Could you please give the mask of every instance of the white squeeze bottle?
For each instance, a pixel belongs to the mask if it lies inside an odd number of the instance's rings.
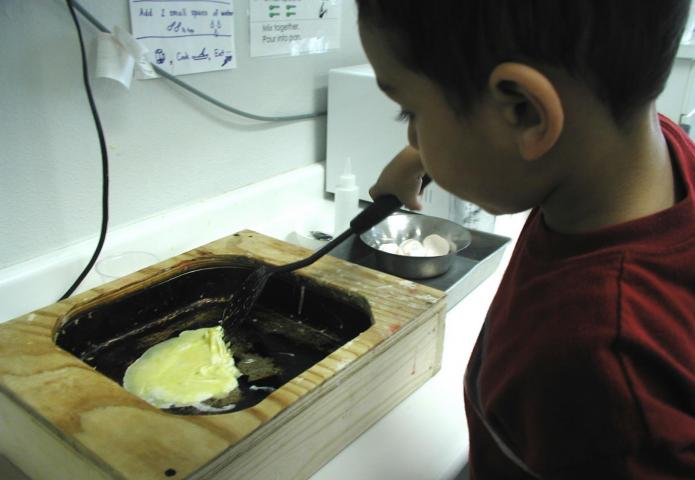
[[[349,226],[350,221],[359,213],[359,188],[356,184],[356,180],[355,175],[351,173],[351,159],[348,157],[345,163],[344,171],[341,175],[335,190],[334,203],[335,210],[334,223],[334,236],[337,236],[344,232]]]

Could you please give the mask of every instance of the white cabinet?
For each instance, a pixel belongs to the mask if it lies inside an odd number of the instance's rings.
[[[695,125],[690,128],[695,120],[695,44],[685,44],[680,47],[672,70],[664,90],[657,100],[657,110],[689,130],[691,138],[695,138]]]

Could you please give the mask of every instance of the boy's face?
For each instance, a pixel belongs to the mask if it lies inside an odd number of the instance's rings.
[[[404,67],[395,57],[381,33],[371,26],[360,24],[360,33],[365,52],[376,73],[378,83],[383,92],[400,105],[408,117],[408,142],[419,151],[425,171],[443,188],[461,198],[475,203],[493,214],[511,213],[525,210],[539,204],[542,199],[531,171],[537,167],[522,159],[512,138],[504,133],[510,129],[495,104],[484,94],[475,108],[463,118],[452,109],[441,87],[426,77]]]

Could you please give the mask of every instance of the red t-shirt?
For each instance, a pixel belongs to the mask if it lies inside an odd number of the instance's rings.
[[[475,348],[466,375],[466,408],[469,426],[471,479],[481,480],[542,478],[547,479],[695,479],[695,146],[679,127],[662,117],[662,128],[678,173],[688,195],[671,208],[643,218],[585,234],[565,235],[548,230],[539,211],[534,211],[526,223]]]

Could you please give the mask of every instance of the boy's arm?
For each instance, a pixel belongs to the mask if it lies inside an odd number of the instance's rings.
[[[392,159],[382,171],[375,185],[371,187],[369,191],[370,195],[373,199],[385,194],[394,194],[402,201],[405,207],[415,210],[420,210],[422,206],[418,198],[422,183],[422,178],[425,173],[419,153],[416,149],[407,146]]]
[[[516,439],[529,465],[545,480],[581,480],[599,478],[642,480],[695,480],[695,445],[691,444],[694,420],[680,400],[684,392],[679,390],[681,379],[668,360],[661,358],[646,346],[641,349],[633,343],[634,353],[617,348],[592,359],[581,352],[587,345],[579,340],[577,347],[562,345],[567,358],[557,357],[545,357],[538,364],[530,366],[527,377],[518,380],[520,391],[505,401],[504,409],[519,413],[492,417],[496,424],[511,426],[511,432],[502,430],[510,438]],[[613,355],[619,356],[629,367],[626,371]],[[649,405],[649,412],[646,417],[642,408]],[[498,458],[506,457],[498,450]],[[510,475],[503,478],[517,478]]]

